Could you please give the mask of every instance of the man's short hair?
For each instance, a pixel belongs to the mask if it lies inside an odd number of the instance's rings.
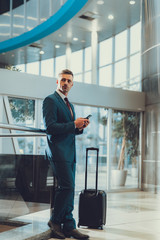
[[[63,70],[59,73],[59,77],[61,74],[66,74],[74,76],[72,71],[69,70],[69,69],[65,69]]]

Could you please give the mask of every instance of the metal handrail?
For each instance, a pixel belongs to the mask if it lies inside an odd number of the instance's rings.
[[[0,134],[0,137],[20,137],[18,136],[22,137],[41,136],[46,136],[46,132],[45,129],[41,129],[37,128],[29,127],[17,125],[9,124],[0,123],[0,128],[5,129],[11,130],[15,130],[28,132],[32,132],[35,134],[31,134],[17,133],[13,133],[7,134],[9,133],[4,133]]]

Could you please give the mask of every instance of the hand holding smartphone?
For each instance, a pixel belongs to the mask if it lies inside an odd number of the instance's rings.
[[[89,121],[89,118],[93,115],[89,115],[85,118],[83,119],[88,119]],[[85,126],[89,124],[89,123],[87,120],[87,124],[82,125],[84,126],[82,127],[87,127]]]
[[[92,117],[92,115],[88,115],[85,119],[88,119]]]

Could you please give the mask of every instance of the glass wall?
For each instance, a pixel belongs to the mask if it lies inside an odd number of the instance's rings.
[[[42,61],[41,62],[41,74],[42,76],[53,77],[54,76],[53,71],[54,73],[54,59],[47,59]]]
[[[21,125],[30,127],[34,127],[35,125],[35,100],[31,100],[27,99],[9,97],[9,103],[12,116],[13,124]],[[19,152],[22,154],[33,154],[33,138],[27,137],[19,137],[17,138],[19,147]]]
[[[55,62],[55,72],[54,76],[57,77],[58,75],[61,71],[61,70],[66,68],[66,56],[58,56],[60,57],[56,57]]]
[[[77,193],[83,189],[85,184],[84,180],[85,178],[84,171],[85,173],[86,152],[86,148],[88,147],[92,147],[99,148],[99,171],[98,188],[101,189],[106,190],[107,178],[107,173],[106,175],[107,167],[107,109],[93,107],[76,105],[75,108],[76,113],[77,117],[85,117],[90,114],[92,115],[90,122],[90,125],[85,129],[83,134],[76,137],[76,141],[77,163],[76,186],[76,191]],[[88,188],[95,188],[95,180],[96,158],[96,152],[94,151],[89,151],[88,160],[88,179],[87,184]]]
[[[135,112],[113,111],[112,112],[111,126],[108,126],[108,111],[107,109],[82,106],[76,106],[76,110],[78,117],[83,117],[88,114],[92,114],[91,122],[88,128],[84,130],[84,134],[77,137],[77,178],[76,190],[79,191],[84,188],[85,171],[86,149],[88,147],[99,147],[99,178],[98,185],[99,189],[107,190],[134,189],[138,188],[139,181],[139,177],[138,173],[139,169],[140,149],[139,142],[140,120],[140,113]],[[88,182],[89,188],[94,188],[95,180],[95,173],[96,153],[91,151],[89,153],[88,166]],[[109,140],[108,131],[108,127],[110,127],[111,137]],[[108,143],[110,146],[110,153],[107,152],[107,147]],[[107,177],[109,173],[111,177],[107,183]],[[121,174],[124,174],[121,181]],[[109,156],[109,159],[106,158]]]
[[[141,37],[141,24],[140,22],[118,34],[116,36],[99,43],[99,85],[106,86],[120,87],[121,88],[131,90],[140,91],[141,89],[140,85],[141,69],[140,55],[141,47],[140,41]]]
[[[140,41],[141,37],[141,22],[139,22],[122,32],[114,36],[99,43],[98,62],[99,62],[98,69],[98,78],[97,83],[101,86],[112,87],[116,87],[130,90],[141,91],[140,79],[141,77],[141,56],[140,58],[141,45]],[[92,83],[92,51],[91,47],[88,47],[75,52],[72,52],[70,61],[68,64],[73,72],[75,76],[75,81],[87,83]],[[46,76],[53,77],[51,76],[57,77],[58,73],[63,69],[66,68],[66,55],[62,55],[51,59],[41,61],[41,68],[39,71],[39,66],[37,62],[34,64],[27,64],[27,73],[40,74]],[[22,69],[22,65],[20,69]]]
[[[27,73],[32,74],[39,75],[39,62],[37,61],[38,62],[27,63]]]
[[[90,114],[92,115],[88,128],[84,130],[83,134],[76,137],[77,168],[76,183],[76,192],[78,192],[84,188],[84,174],[85,170],[86,150],[87,147],[94,147],[99,148],[99,176],[98,187],[103,190],[118,189],[125,189],[138,188],[138,170],[140,153],[139,140],[140,118],[140,113],[115,110],[112,111],[111,122],[108,118],[108,109],[86,106],[75,105],[76,117],[85,117]],[[35,108],[36,104],[35,100],[9,97],[9,103],[13,121],[14,125],[15,124],[31,127],[39,126],[40,128],[44,129],[42,117],[38,118],[39,124],[35,118],[35,112],[37,111]],[[17,138],[20,154],[35,154],[35,152],[41,155],[45,155],[46,137],[40,137],[35,139],[28,137],[19,137]],[[96,152],[89,151],[88,166],[88,187],[93,189],[95,182]],[[120,181],[119,178],[117,184],[115,177],[117,170],[120,170],[118,174],[124,171],[126,182],[119,185]],[[111,138],[108,137],[108,121],[112,124],[109,126],[111,134]],[[108,144],[110,145],[110,153],[107,152]],[[111,177],[107,183],[109,173]],[[41,102],[39,111],[41,111],[42,105],[41,107],[42,101]],[[33,148],[37,148],[36,152]],[[108,185],[110,189],[106,189]],[[37,122],[38,125],[34,123]]]
[[[83,52],[82,50],[78,50],[80,51],[73,52],[71,56],[71,68],[74,74],[74,77],[75,81],[82,82],[82,77],[83,61]]]
[[[110,167],[111,175],[111,180],[110,185],[111,189],[128,188],[138,188],[138,171],[140,152],[139,140],[140,120],[140,113],[135,112],[113,111],[112,116],[112,127],[111,150],[111,169]]]
[[[37,26],[41,23],[45,21],[52,15],[58,11],[63,5],[66,1],[67,0],[60,0],[62,1],[56,0],[52,1],[48,0],[45,1],[41,0],[37,1],[33,0],[22,0],[18,2],[13,0],[9,0],[11,1],[4,1],[3,5],[5,10],[6,8],[6,12],[2,14],[0,14],[0,23],[4,23],[5,24],[0,24],[0,33],[1,41],[6,40],[10,38],[18,36],[26,32],[31,30]]]

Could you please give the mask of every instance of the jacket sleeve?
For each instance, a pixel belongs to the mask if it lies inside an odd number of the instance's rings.
[[[75,130],[75,134],[78,135],[82,134],[83,132],[83,130],[79,130],[77,127]]]
[[[43,116],[44,126],[46,130],[46,133],[52,135],[69,134],[75,134],[75,126],[73,121],[65,123],[58,123],[57,121],[58,107],[56,103],[51,99],[47,97],[43,102]]]

